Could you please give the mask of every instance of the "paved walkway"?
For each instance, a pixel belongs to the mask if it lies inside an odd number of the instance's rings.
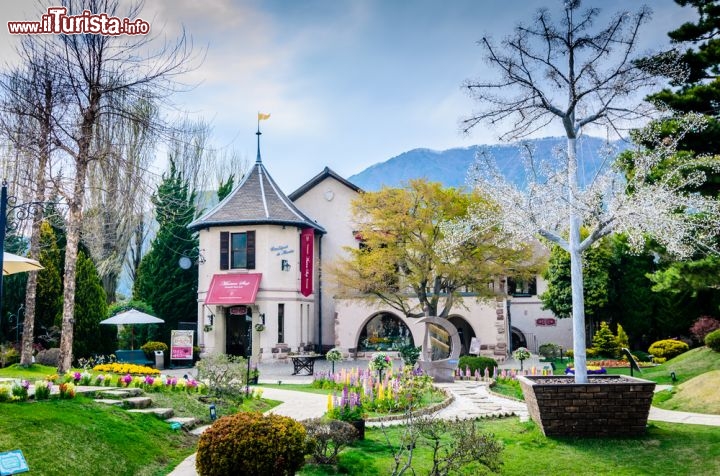
[[[492,417],[516,415],[523,420],[529,419],[525,403],[501,397],[489,392],[487,382],[463,381],[436,385],[452,393],[454,400],[449,406],[435,413],[435,417],[447,419]],[[327,397],[322,395],[263,387],[263,397],[284,402],[268,412],[291,417],[299,420],[323,416],[326,411]],[[675,423],[696,424],[714,426],[720,426],[720,415],[710,415],[664,410],[652,406],[649,416],[649,420]],[[261,383],[306,383],[313,381],[311,376],[292,376],[292,365],[283,363],[260,364]],[[169,476],[198,476],[195,467],[195,453],[185,460],[171,472]],[[351,368],[367,366],[367,362],[357,361],[337,363],[336,368],[344,367]],[[324,361],[318,361],[315,368],[316,372],[330,369],[330,364]],[[175,369],[166,373],[188,374],[194,375],[194,369]],[[500,367],[507,368],[520,368],[516,362],[507,361]],[[383,424],[399,424],[403,421],[383,422]],[[367,426],[377,426],[382,423],[371,422]],[[658,386],[657,391],[662,390],[668,386]]]

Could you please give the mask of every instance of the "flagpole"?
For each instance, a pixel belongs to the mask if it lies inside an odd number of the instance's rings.
[[[260,112],[258,112],[257,129],[256,136],[257,134],[257,154],[256,163],[259,164],[261,163],[260,144],[260,139],[261,133],[259,128],[260,120]]]

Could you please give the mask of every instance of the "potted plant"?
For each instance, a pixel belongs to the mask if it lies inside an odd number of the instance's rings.
[[[250,370],[249,377],[249,384],[254,384],[254,385],[258,384],[258,380],[260,375],[260,372],[257,366],[257,364],[253,364]]]
[[[363,407],[360,393],[351,391],[345,386],[340,396],[328,396],[328,411],[327,416],[330,418],[347,422],[353,425],[358,432],[359,439],[364,439],[365,433],[365,421],[366,413]]]
[[[342,361],[343,357],[341,350],[336,347],[329,350],[326,354],[326,360],[332,363],[332,372],[334,375],[335,362]]]
[[[513,352],[513,357],[514,359],[519,361],[520,363],[520,369],[522,372],[523,368],[523,361],[529,358],[530,358],[531,354],[527,348],[523,347],[520,347]]]
[[[382,380],[383,376],[383,371],[388,368],[392,367],[392,361],[390,357],[382,352],[374,353],[369,363],[369,369],[378,372],[378,380]]]

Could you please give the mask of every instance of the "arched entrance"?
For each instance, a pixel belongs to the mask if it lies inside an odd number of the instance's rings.
[[[403,345],[414,345],[414,341],[410,330],[404,322],[394,314],[385,312],[381,312],[371,317],[362,328],[358,340],[357,349],[361,352],[386,351],[398,351]]]
[[[527,347],[527,341],[525,336],[522,331],[517,328],[513,326],[511,329],[511,337],[512,345],[510,349],[510,352],[520,347]]]
[[[476,336],[475,332],[466,319],[458,315],[453,315],[448,318],[448,321],[454,325],[457,329],[461,344],[460,355],[467,355],[470,348],[472,338]]]

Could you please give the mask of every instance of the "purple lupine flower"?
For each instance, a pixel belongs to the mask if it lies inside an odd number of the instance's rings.
[[[73,377],[74,381],[77,382],[81,380],[82,376],[80,372],[74,372]]]
[[[148,375],[149,376],[145,376],[144,383],[147,385],[153,385],[154,381],[154,379],[152,376]]]
[[[21,383],[22,388],[25,388],[23,389],[28,390],[30,385],[30,382],[27,380],[22,380]]]

